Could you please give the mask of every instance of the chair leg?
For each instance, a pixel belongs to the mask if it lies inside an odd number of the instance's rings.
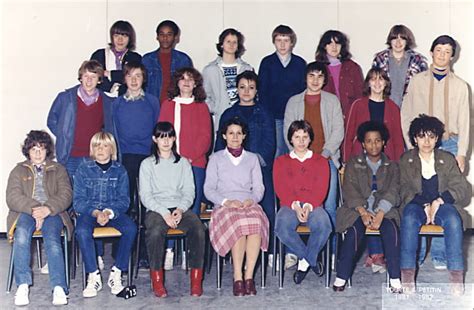
[[[82,282],[83,290],[85,289],[86,285],[87,275],[85,269],[85,265],[83,261],[82,264]]]
[[[73,234],[71,238],[71,247],[72,263],[71,278],[74,279],[76,278],[77,260],[76,247],[76,241],[74,233]]]
[[[69,290],[70,287],[70,279],[69,260],[69,253],[68,238],[68,234],[66,229],[64,229],[63,239],[64,245],[64,257],[65,271],[66,281],[66,285]]]
[[[273,248],[272,255],[273,253],[272,271],[272,276],[274,276],[276,275],[277,257],[277,245],[276,236],[274,232],[273,237]],[[281,266],[280,267],[281,269]]]
[[[216,258],[217,262],[217,268],[216,272],[217,284],[217,289],[220,290],[221,288],[221,279],[222,281],[221,266],[222,260],[221,256],[217,253],[216,252],[217,256]]]
[[[135,279],[139,278],[138,277],[139,266],[140,254],[141,236],[141,225],[139,222],[138,227],[137,238],[136,242],[135,257],[135,265],[136,263],[135,272]]]
[[[13,280],[13,276],[14,262],[14,248],[12,244],[11,249],[10,260],[8,274],[7,279],[6,292],[9,293],[10,293]]]
[[[283,250],[284,246],[282,242],[278,239],[279,251],[280,254],[279,259],[280,266],[279,271],[279,288],[282,289],[283,287],[283,282],[284,264],[284,252]]]
[[[183,238],[184,253],[185,251],[186,255],[182,257],[186,257],[185,261],[186,269],[186,274],[188,274],[189,270],[189,254],[187,244],[187,239],[185,238]]]
[[[127,283],[128,286],[131,286],[132,284],[133,272],[133,268],[132,259],[133,253],[130,253],[128,265]]]
[[[38,269],[41,269],[42,267],[41,249],[41,245],[40,240],[38,237],[36,240],[36,245],[37,261]]]
[[[262,289],[265,288],[265,275],[266,271],[265,256],[265,251],[261,250],[261,287]]]
[[[325,282],[325,287],[328,288],[329,288],[331,276],[331,243],[329,238],[326,244],[325,255],[325,269],[326,273]]]

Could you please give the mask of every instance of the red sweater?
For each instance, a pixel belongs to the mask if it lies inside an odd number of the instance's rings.
[[[281,206],[290,207],[293,201],[299,201],[303,203],[308,203],[312,204],[314,208],[321,207],[326,197],[329,185],[330,177],[330,173],[328,161],[319,154],[313,153],[312,157],[301,162],[297,159],[292,159],[289,154],[283,155],[277,158],[274,164],[273,171],[273,176],[275,191],[280,201]]]
[[[207,161],[206,155],[210,148],[211,144],[211,123],[210,114],[206,103],[194,102],[190,104],[181,104],[181,120],[179,137],[180,155],[190,160],[192,165],[197,167],[204,168],[206,167]],[[175,125],[175,101],[168,99],[162,102],[160,112],[159,121],[167,121]]]
[[[354,101],[362,96],[363,85],[363,81],[362,70],[358,64],[351,60],[347,60],[342,62],[339,79],[339,91],[342,110],[344,116],[345,124],[347,123],[347,119],[351,106]],[[337,95],[333,78],[328,68],[328,81],[323,90],[331,93]]]
[[[362,151],[362,145],[357,139],[357,130],[360,124],[370,120],[369,103],[369,97],[364,97],[355,101],[352,106],[346,123],[346,129],[343,147],[343,161],[346,162],[354,155],[359,155]],[[400,111],[398,107],[390,98],[385,99],[384,123],[388,130],[390,136],[384,149],[384,153],[393,161],[398,162],[404,151],[404,144],[401,126]]]
[[[88,106],[86,105],[78,95],[77,97],[77,106],[76,123],[74,135],[74,140],[71,152],[71,156],[78,157],[88,157],[90,154],[90,141],[93,135],[103,129],[104,124],[103,107],[102,96],[99,96],[98,101]]]

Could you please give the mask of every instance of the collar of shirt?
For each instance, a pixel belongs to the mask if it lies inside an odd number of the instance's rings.
[[[234,157],[225,147],[224,151],[225,153],[232,163],[232,164],[236,166],[239,165],[243,158],[245,153],[246,153],[245,149],[243,150],[241,155],[237,157]]]
[[[434,152],[432,152],[428,161],[427,161],[419,154],[418,154],[420,158],[421,162],[421,170],[423,178],[428,179],[429,179],[433,176],[436,175],[435,167],[435,163]]]
[[[286,57],[282,55],[277,52],[276,53],[279,59],[283,66],[283,67],[287,67],[287,66],[291,60],[291,53],[287,54],[287,56]]]
[[[307,150],[307,151],[303,157],[303,158],[298,157],[294,150],[289,153],[290,158],[300,160],[298,161],[303,162],[307,159],[311,158],[313,156],[313,152],[311,150]]]

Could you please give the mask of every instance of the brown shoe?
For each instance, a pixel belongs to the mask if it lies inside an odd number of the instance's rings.
[[[401,278],[403,293],[406,294],[410,295],[415,293],[415,269],[401,269]]]
[[[451,294],[454,296],[462,296],[464,293],[463,275],[464,271],[454,271],[450,270],[449,273],[450,286]]]
[[[191,296],[198,297],[202,295],[203,291],[202,287],[203,269],[198,269],[192,268],[190,274],[191,292]]]
[[[246,279],[245,282],[245,291],[246,295],[255,296],[257,293],[254,281],[253,279]]]
[[[164,286],[164,275],[163,268],[162,268],[158,270],[154,270],[150,269],[150,276],[152,284],[154,294],[158,297],[162,298],[167,297],[167,292],[165,287]]]
[[[234,296],[245,296],[246,291],[244,283],[242,280],[236,280],[238,281],[234,281],[233,288],[233,292]]]

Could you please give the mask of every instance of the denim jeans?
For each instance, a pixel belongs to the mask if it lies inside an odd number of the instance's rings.
[[[300,223],[296,215],[295,211],[288,207],[282,206],[278,212],[276,218],[275,233],[283,244],[286,246],[300,259],[304,258],[312,266],[316,266],[317,260],[317,256],[327,241],[332,229],[331,223],[328,213],[321,207],[314,209],[309,215],[308,221],[306,224],[309,228],[311,232],[307,242],[307,244],[305,244],[296,231],[296,229]]]
[[[448,270],[464,270],[463,257],[463,229],[461,217],[453,205],[445,203],[441,205],[435,216],[435,224],[443,227],[444,231],[444,238],[437,237],[444,241],[446,248],[447,266]],[[426,216],[422,207],[416,204],[408,204],[404,209],[401,221],[401,269],[414,269],[416,266],[416,253],[418,246],[418,234],[422,225],[426,222]]]
[[[284,132],[284,120],[282,119],[275,119],[276,140],[276,145],[275,158],[276,158],[282,155],[289,153],[289,150],[287,146],[285,138],[287,134],[287,133]]]
[[[437,261],[443,264],[446,264],[446,250],[443,239],[435,237],[431,241],[431,246],[430,248],[432,261]],[[448,140],[443,140],[439,149],[447,151],[456,156],[458,151],[458,136],[450,136]],[[421,242],[419,262],[422,263],[426,256],[427,248],[426,246],[428,237],[423,237]]]
[[[62,287],[67,294],[68,290],[66,282],[64,258],[61,238],[61,232],[64,226],[62,220],[59,215],[54,216],[49,216],[45,218],[41,229],[49,268],[50,286],[52,290],[56,286]],[[35,230],[36,222],[34,218],[29,214],[21,213],[17,222],[14,237],[14,270],[15,280],[17,285],[25,284],[32,285],[32,272],[30,264],[31,260],[31,245],[32,235]]]
[[[96,218],[87,214],[83,214],[77,217],[77,221],[75,233],[77,238],[85,266],[86,273],[90,273],[98,270],[95,245],[94,247],[93,231],[95,227],[100,227]],[[134,222],[126,215],[122,214],[118,218],[109,220],[109,221],[105,226],[115,227],[121,234],[115,259],[115,266],[122,271],[127,271],[129,258],[134,244],[137,231],[137,228]]]
[[[338,193],[338,171],[332,160],[329,160],[330,172],[330,182],[327,196],[324,202],[324,208],[329,215],[331,222],[333,230],[335,226],[336,220],[336,213]],[[334,252],[336,245],[336,236],[333,236],[331,242],[332,254]]]
[[[355,221],[354,225],[347,230],[346,237],[342,245],[337,264],[337,277],[346,280],[350,278],[355,266],[355,258],[358,251],[362,245],[365,238],[370,236],[365,235],[366,228],[360,217]],[[390,278],[395,279],[400,279],[400,251],[399,230],[394,220],[387,219],[383,218],[380,228],[380,232],[386,256],[387,267]]]
[[[192,211],[197,215],[199,216],[200,214],[200,209],[201,203],[203,199],[203,189],[206,173],[206,172],[205,168],[195,167],[197,166],[192,166],[193,175],[194,177],[195,193],[195,197],[194,202],[192,207]]]
[[[267,166],[268,167],[262,167],[263,183],[264,183],[265,191],[263,198],[260,204],[269,221],[270,226],[269,235],[270,240],[269,244],[268,253],[272,253],[274,244],[273,243],[273,239],[275,223],[275,206],[274,191],[272,173],[272,168]]]

